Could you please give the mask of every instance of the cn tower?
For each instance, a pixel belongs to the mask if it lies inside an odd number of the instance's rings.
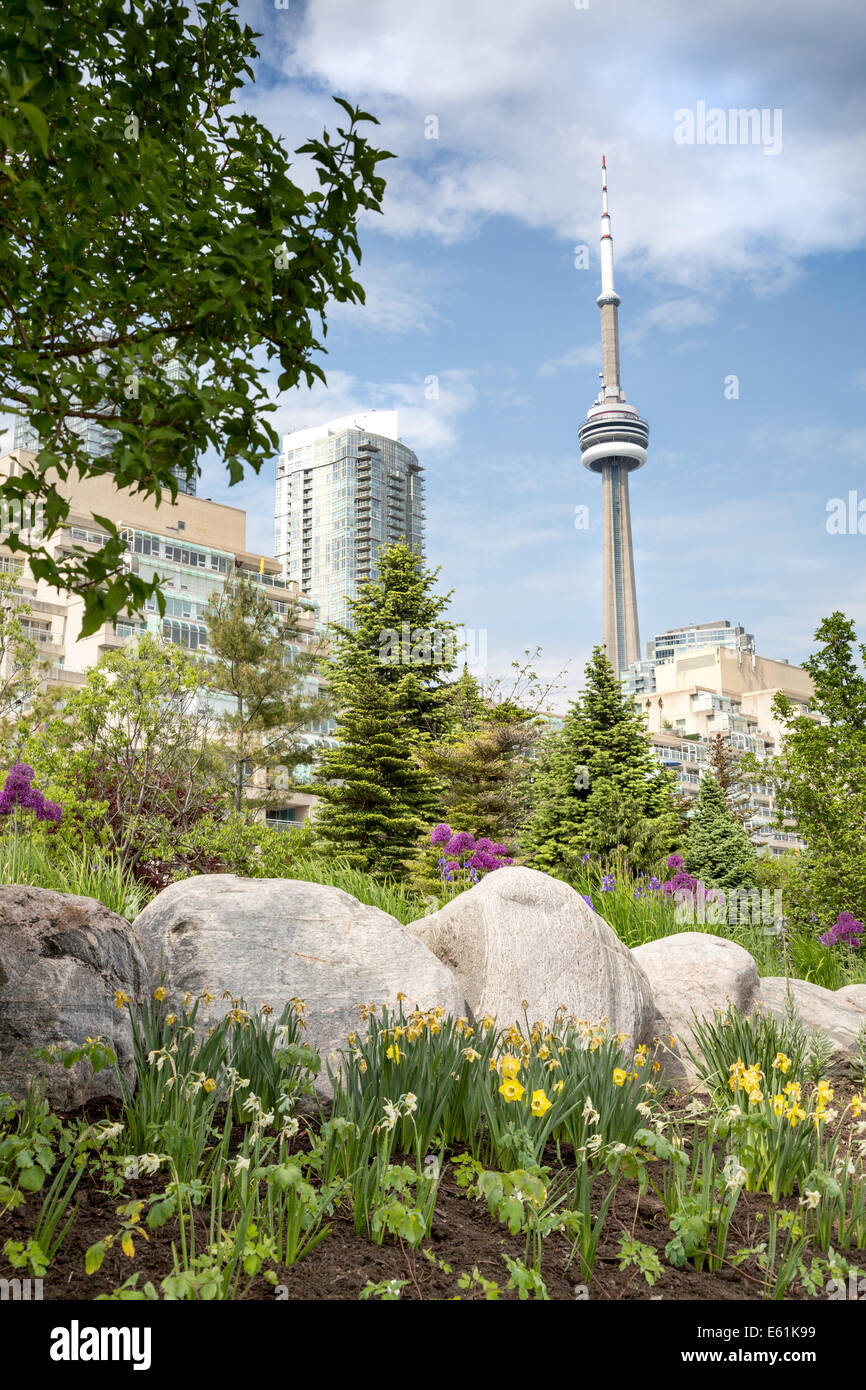
[[[646,463],[649,429],[635,407],[628,403],[620,382],[618,310],[621,301],[614,287],[614,263],[607,189],[606,162],[602,156],[601,293],[597,300],[601,313],[602,363],[602,388],[578,433],[583,466],[602,475],[603,575],[602,632],[606,654],[617,676],[621,677],[630,663],[639,659],[640,651],[629,499],[628,474]]]

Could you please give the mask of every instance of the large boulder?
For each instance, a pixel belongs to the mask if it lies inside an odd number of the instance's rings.
[[[22,1099],[32,1076],[41,1071],[45,1077],[47,1098],[56,1109],[76,1108],[92,1095],[119,1095],[118,1081],[110,1067],[95,1074],[86,1059],[69,1069],[39,1061],[28,1055],[34,1049],[55,1045],[65,1049],[102,1034],[114,1050],[127,1081],[133,1081],[132,1036],[128,1010],[115,1007],[115,991],[126,993],[135,1004],[141,1002],[145,973],[143,958],[130,924],[96,900],[27,886],[0,885],[0,1089]]]
[[[526,867],[505,867],[487,875],[481,882],[409,928],[444,964],[455,971],[461,990],[475,1019],[489,1013],[503,1026],[524,1021],[524,1001],[530,1022],[540,1018],[549,1024],[559,1007],[592,1023],[607,1017],[612,1031],[623,1030],[638,1044],[648,1038],[653,1012],[652,992],[644,972],[605,921],[568,884]]]
[[[224,990],[244,999],[249,1010],[268,1002],[278,1013],[287,1001],[297,996],[306,1002],[306,1041],[325,1057],[346,1045],[347,1034],[359,1027],[358,1005],[370,1003],[395,1005],[400,991],[406,996],[405,1008],[442,1006],[453,1015],[465,1014],[464,1000],[453,973],[394,918],[332,886],[286,879],[247,879],[231,875],[203,875],[173,883],[151,901],[134,923],[147,961],[151,989],[163,983],[175,1004],[186,993],[199,996],[206,988],[217,997],[212,1004],[200,1006],[198,1021],[209,1027],[232,1006],[221,997]],[[325,1068],[317,1083],[322,1094],[329,1094]]]
[[[866,1021],[866,1002],[857,1002],[863,996],[856,993],[862,986],[847,986],[838,991],[831,991],[811,982],[795,979],[787,980],[783,977],[765,977],[761,979],[756,1007],[779,1018],[783,1015],[789,990],[802,1022],[808,1034],[819,1030],[827,1035],[835,1051],[845,1057],[856,1058],[858,1030]]]
[[[708,933],[684,932],[648,941],[631,952],[647,975],[653,991],[656,1011],[652,1032],[665,1044],[659,1056],[669,1077],[693,1082],[696,1072],[686,1049],[696,1054],[699,1050],[693,1029],[693,1015],[702,1020],[732,1004],[743,1014],[751,1013],[758,990],[759,978],[756,962],[746,950],[732,941]]]

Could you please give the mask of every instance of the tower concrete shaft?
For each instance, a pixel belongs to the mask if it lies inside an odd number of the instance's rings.
[[[601,314],[602,352],[602,388],[579,433],[583,466],[602,475],[603,582],[602,587],[602,639],[615,673],[621,677],[630,663],[640,658],[640,648],[631,527],[628,474],[646,463],[649,426],[640,417],[636,408],[628,403],[620,382],[618,308],[621,302],[614,285],[613,247],[607,197],[606,162],[602,157],[601,293],[597,301]]]

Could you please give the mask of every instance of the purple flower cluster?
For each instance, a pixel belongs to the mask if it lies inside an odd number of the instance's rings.
[[[600,892],[613,892],[616,884],[616,877],[612,874],[603,874]]]
[[[0,792],[0,815],[9,815],[17,808],[34,812],[37,820],[59,823],[62,817],[62,810],[59,804],[47,800],[39,790],[32,786],[32,781],[35,774],[33,768],[26,764],[18,763],[12,767]]]
[[[864,929],[863,924],[855,919],[849,912],[843,911],[838,914],[836,922],[824,933],[820,935],[819,939],[826,947],[832,947],[841,941],[858,948],[860,944],[859,937]]]
[[[724,894],[720,891],[706,889],[702,881],[694,878],[681,867],[683,862],[679,855],[671,855],[668,861],[668,867],[679,869],[671,879],[664,882],[661,886],[664,893],[675,898],[679,901],[683,901],[689,896],[697,900],[703,900],[710,903],[724,901]],[[674,860],[680,861],[675,865]]]
[[[473,883],[478,881],[479,874],[487,873],[513,863],[506,846],[494,843],[486,837],[480,837],[477,841],[471,833],[462,831],[455,832],[444,822],[435,827],[430,836],[431,845],[442,845],[443,852],[438,861],[439,876],[446,882],[452,882],[464,870]]]
[[[667,861],[667,868],[677,870],[684,869],[684,859],[679,854],[671,854]]]

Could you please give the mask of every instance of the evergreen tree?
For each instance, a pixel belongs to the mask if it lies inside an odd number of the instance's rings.
[[[474,678],[465,666],[460,678],[450,686],[449,697],[458,727],[444,740],[424,745],[418,754],[422,765],[437,781],[443,818],[455,828],[499,842],[512,843],[527,814],[529,786],[529,752],[540,734],[533,715],[510,699],[500,701],[484,696]]]
[[[672,802],[673,779],[653,758],[643,717],[630,697],[624,695],[602,647],[596,647],[586,668],[586,685],[580,697],[571,704],[562,729],[544,740],[533,785],[533,810],[525,838],[525,850],[533,867],[565,876],[576,868],[585,852],[605,855],[620,847],[649,864],[674,845],[679,819]]]
[[[205,614],[210,647],[215,659],[205,668],[207,683],[215,690],[229,697],[232,709],[221,717],[219,743],[230,773],[233,808],[240,813],[245,801],[245,784],[258,768],[281,768],[289,779],[293,768],[312,761],[313,745],[302,737],[304,729],[327,712],[327,702],[316,692],[315,676],[321,660],[318,651],[308,645],[299,623],[300,610],[297,603],[287,603],[285,613],[276,613],[270,600],[251,578],[237,571],[229,575],[223,590],[212,595]],[[268,795],[255,797],[253,805],[268,806]]]
[[[380,551],[377,578],[362,585],[350,605],[353,628],[332,624],[336,642],[328,677],[336,708],[338,746],[325,752],[318,769],[316,791],[321,799],[315,823],[323,841],[361,866],[379,873],[399,873],[424,830],[439,817],[436,781],[417,764],[419,746],[447,733],[456,719],[449,701],[447,674],[456,666],[455,626],[445,618],[450,596],[435,593],[436,573],[425,570],[420,556],[402,542]]]
[[[711,741],[709,762],[711,770],[721,789],[725,803],[732,817],[743,826],[750,817],[751,813],[748,806],[748,793],[744,784],[741,760],[733,751],[728,736],[717,732]]]
[[[696,810],[690,824],[683,850],[686,870],[710,886],[719,888],[752,887],[756,880],[757,854],[742,824],[730,814],[722,788],[714,775],[708,771],[701,780]]]
[[[319,782],[315,789],[322,798],[316,813],[315,828],[320,842],[355,866],[380,876],[398,876],[432,817],[433,785],[412,756],[419,738],[407,725],[393,693],[378,679],[372,662],[366,679],[353,688],[351,702],[340,711],[336,734],[337,746],[326,751],[318,770]]]

